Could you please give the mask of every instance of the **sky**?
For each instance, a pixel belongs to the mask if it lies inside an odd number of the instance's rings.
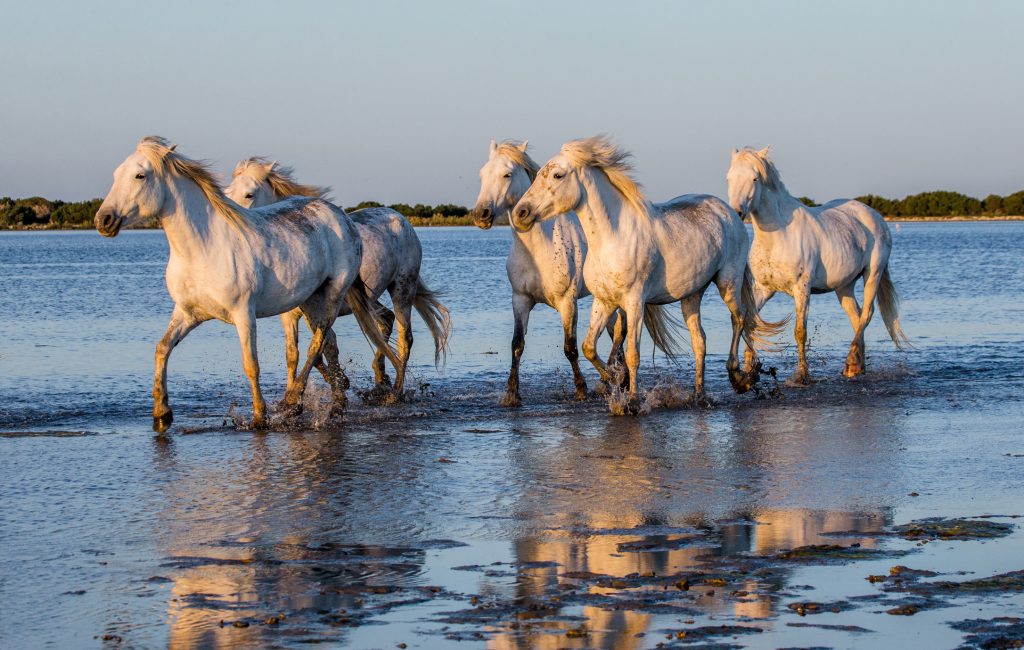
[[[79,200],[106,195],[111,173],[145,134],[165,135],[190,157],[209,160],[222,175],[247,156],[264,155],[296,168],[299,181],[333,186],[337,202],[474,203],[490,138],[529,139],[534,158],[543,163],[567,140],[604,132],[634,154],[637,177],[655,202],[693,191],[726,195],[725,177],[732,147],[770,145],[789,191],[821,200],[872,193],[892,197],[942,188],[981,197],[1024,190],[1024,2],[877,2],[587,1],[343,2],[143,2],[0,0],[4,36],[0,43],[0,196]]]

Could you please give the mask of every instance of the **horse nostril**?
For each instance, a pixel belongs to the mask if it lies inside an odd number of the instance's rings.
[[[482,219],[487,220],[490,216],[490,212],[491,212],[489,208],[485,208],[481,210],[480,214]]]
[[[111,213],[108,213],[101,215],[100,220],[101,226],[105,228],[109,227],[113,221],[113,217]]]
[[[526,218],[529,212],[526,207],[520,207],[516,212],[517,218],[521,220]]]

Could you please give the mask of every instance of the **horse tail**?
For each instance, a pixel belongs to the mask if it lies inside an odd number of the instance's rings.
[[[451,332],[451,320],[449,311],[438,299],[438,293],[429,289],[420,277],[419,277],[413,305],[429,329],[433,338],[435,346],[435,367],[445,366],[448,349],[448,344]]]
[[[881,274],[877,295],[877,304],[886,328],[891,338],[898,349],[903,350],[914,347],[902,329],[899,318],[899,306],[900,300],[896,289],[891,280],[888,263]]]
[[[370,344],[382,350],[395,367],[400,366],[400,360],[396,351],[384,333],[391,325],[383,318],[381,309],[370,300],[366,287],[361,278],[356,277],[345,296],[345,301],[357,321],[362,332]]]
[[[754,280],[749,265],[745,265],[741,290],[741,299],[744,315],[744,328],[743,335],[748,345],[762,351],[774,351],[778,349],[778,344],[770,338],[778,335],[786,328],[792,317],[790,314],[780,321],[765,321],[759,316],[757,303],[754,297],[753,290]]]
[[[655,347],[665,353],[669,359],[674,360],[682,348],[681,343],[675,332],[682,324],[666,310],[664,305],[650,304],[644,304],[643,321]]]

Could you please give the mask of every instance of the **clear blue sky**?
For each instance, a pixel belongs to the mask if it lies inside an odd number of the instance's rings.
[[[125,2],[0,0],[3,34],[0,44],[0,195],[79,199],[106,195],[112,171],[146,133],[169,137],[189,156],[210,159],[224,173],[241,157],[264,154],[296,167],[302,181],[331,185],[343,205],[362,200],[472,204],[489,138],[529,138],[536,158],[546,161],[564,140],[606,131],[635,154],[639,178],[654,201],[687,192],[725,193],[724,179],[732,146],[771,144],[790,191],[823,199],[871,192],[894,197],[932,189],[952,189],[978,196],[1024,189],[1024,2],[641,2],[605,1],[517,2]]]

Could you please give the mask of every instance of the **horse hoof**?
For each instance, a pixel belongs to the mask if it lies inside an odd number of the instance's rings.
[[[401,395],[397,392],[393,390],[389,390],[385,393],[384,393],[380,401],[381,405],[390,406],[395,405],[401,401]]]
[[[623,408],[624,415],[638,415],[641,410],[641,401],[637,395],[631,395],[626,398]]]
[[[332,404],[329,410],[328,415],[329,418],[334,418],[343,416],[346,408],[347,404],[343,402],[344,403],[336,403]]]
[[[582,402],[587,400],[588,394],[586,386],[576,388],[574,396],[575,401]]]
[[[799,374],[791,377],[785,382],[786,386],[797,388],[805,388],[811,386],[811,381],[807,375],[803,374]]]
[[[501,406],[512,408],[522,407],[522,403],[520,395],[517,393],[507,393],[499,402]]]
[[[301,402],[292,403],[285,400],[281,406],[281,412],[286,417],[295,417],[302,414],[303,410],[303,406]]]
[[[847,364],[844,369],[842,375],[847,378],[853,378],[865,374],[865,368],[861,365],[853,365]]]
[[[268,423],[264,416],[255,416],[255,415],[250,423],[249,428],[252,430],[262,430],[268,428]]]
[[[154,415],[153,420],[153,430],[158,433],[163,434],[168,430],[173,421],[173,415],[171,411],[167,411],[166,413],[159,416]]]

